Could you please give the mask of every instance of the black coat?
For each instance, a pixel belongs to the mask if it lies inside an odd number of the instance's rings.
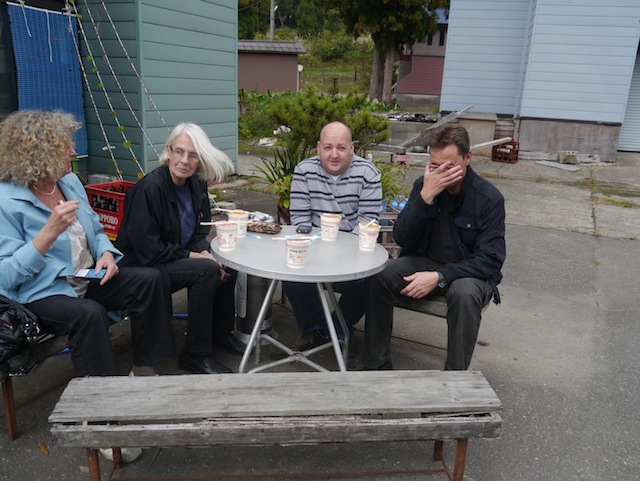
[[[119,229],[116,246],[126,255],[119,265],[159,267],[163,264],[179,259],[188,258],[190,252],[210,251],[210,245],[206,238],[210,231],[210,226],[204,226],[199,223],[211,221],[210,204],[205,180],[197,174],[187,180],[196,216],[196,229],[185,248],[181,243],[181,225],[177,199],[167,165],[160,166],[144,177],[128,190],[125,200],[123,221]]]
[[[461,193],[462,197],[460,207],[453,215],[454,228],[453,230],[460,261],[446,264],[440,271],[444,276],[448,284],[459,278],[470,277],[488,280],[492,286],[495,302],[499,303],[500,299],[497,287],[502,278],[501,269],[506,256],[504,199],[500,192],[489,182],[476,174],[472,169],[468,166]],[[407,204],[398,216],[393,232],[395,242],[402,248],[401,255],[424,255],[428,250],[428,241],[436,219],[441,211],[440,199],[436,196],[433,205],[426,204],[420,195],[423,184],[423,176],[415,181]]]

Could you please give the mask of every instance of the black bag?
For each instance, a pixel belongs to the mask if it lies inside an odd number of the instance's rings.
[[[0,369],[11,376],[20,376],[28,374],[37,365],[38,341],[38,336],[40,329],[35,315],[20,304],[0,295]],[[25,350],[28,351],[28,360],[19,366],[13,367],[8,361]]]

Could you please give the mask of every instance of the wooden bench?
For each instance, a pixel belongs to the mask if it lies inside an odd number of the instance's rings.
[[[91,481],[100,481],[101,475],[97,448],[106,447],[198,447],[220,445],[255,445],[345,443],[436,440],[434,458],[442,463],[442,471],[451,480],[459,481],[463,479],[468,439],[473,437],[496,438],[500,435],[501,419],[497,411],[502,408],[500,401],[482,374],[476,371],[351,371],[347,372],[292,372],[280,373],[164,376],[140,378],[129,377],[79,378],[71,380],[49,418],[53,437],[60,446],[86,448]],[[451,473],[443,457],[443,440],[456,439],[455,462]],[[119,463],[119,449],[114,449],[116,468]]]
[[[0,381],[2,388],[2,394],[4,410],[4,423],[0,424],[0,428],[6,429],[9,440],[15,440],[18,434],[16,406],[12,379],[13,378],[0,369]],[[38,339],[38,366],[42,364],[48,358],[59,354],[67,347],[68,339],[67,335],[55,337],[53,334],[41,333]],[[125,315],[120,311],[110,311],[109,315],[113,323],[119,322],[118,319],[123,319]],[[27,359],[28,354],[25,352],[16,356],[11,360],[11,364],[20,365],[22,361]],[[37,366],[34,371],[38,369]]]
[[[2,387],[2,394],[4,410],[4,426],[6,429],[9,440],[15,440],[18,434],[17,417],[15,400],[12,379],[9,375],[0,370],[0,380]],[[49,357],[59,354],[67,345],[67,336],[56,337],[50,334],[42,334],[39,336],[38,349],[38,363],[41,363]],[[15,357],[11,362],[20,362],[24,359],[26,359],[27,353],[22,353]]]
[[[446,300],[442,297],[428,300],[422,299],[416,299],[400,296],[394,301],[394,306],[439,317],[446,318],[447,312],[447,307]],[[393,208],[388,208],[388,211],[380,213],[380,220],[384,225],[381,226],[379,239],[378,241],[388,252],[391,259],[399,258],[400,248],[393,239],[393,227],[400,211]]]

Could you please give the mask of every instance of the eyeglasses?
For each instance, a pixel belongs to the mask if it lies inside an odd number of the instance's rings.
[[[199,156],[195,152],[191,152],[187,153],[187,152],[181,149],[174,148],[170,146],[170,150],[171,152],[176,158],[181,159],[186,155],[187,160],[190,162],[196,162],[199,160]]]

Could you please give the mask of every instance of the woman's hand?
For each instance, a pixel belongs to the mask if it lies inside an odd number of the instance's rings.
[[[55,205],[51,214],[42,228],[32,241],[35,247],[41,255],[45,255],[46,253],[62,232],[63,233],[76,219],[76,212],[79,207],[79,200],[71,200]]]
[[[107,269],[106,270],[105,274],[100,281],[100,285],[103,285],[107,282],[113,277],[119,273],[119,268],[112,253],[108,251],[105,251],[100,258],[96,263],[95,269],[96,273],[103,269]]]

